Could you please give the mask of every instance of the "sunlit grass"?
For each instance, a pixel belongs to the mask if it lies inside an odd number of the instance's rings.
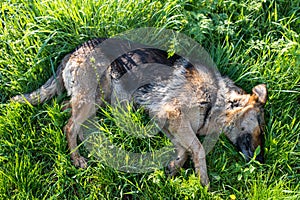
[[[234,1],[138,1],[96,1],[92,0],[50,1],[23,1],[11,0],[0,2],[0,170],[0,199],[181,199],[257,199],[300,199],[300,147],[299,143],[300,131],[300,51],[299,47],[300,19],[300,1],[248,1],[241,3]],[[37,107],[8,102],[9,98],[17,94],[31,91],[36,89],[53,74],[64,55],[86,40],[97,37],[107,37],[139,27],[151,27],[170,28],[184,33],[198,41],[209,52],[222,74],[227,75],[248,92],[258,83],[266,83],[268,87],[269,97],[266,107],[265,164],[260,164],[252,160],[247,164],[240,154],[223,135],[213,150],[207,156],[208,172],[211,183],[209,191],[201,186],[199,181],[193,174],[193,164],[190,160],[176,177],[169,179],[165,174],[163,169],[145,173],[128,173],[116,170],[99,161],[91,155],[88,169],[77,169],[71,163],[63,128],[69,116],[69,110],[62,110],[62,103],[66,98],[66,94]],[[153,150],[170,143],[165,136],[158,134],[152,139],[131,138],[126,132],[117,128],[116,123],[110,116],[116,116],[116,111],[108,108],[99,113],[102,125],[107,133],[116,133],[110,136],[113,143],[127,150],[135,152]],[[142,111],[134,112],[130,109],[129,116],[140,123],[145,122],[145,116]],[[89,155],[83,144],[80,149],[85,156]]]

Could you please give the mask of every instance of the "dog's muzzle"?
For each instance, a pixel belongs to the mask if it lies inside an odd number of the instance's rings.
[[[236,145],[237,149],[243,153],[247,161],[248,162],[254,155],[254,150],[252,148],[252,136],[249,134],[245,134],[237,138]],[[256,155],[256,160],[260,162],[261,163],[265,162],[264,161],[262,149],[259,155]]]

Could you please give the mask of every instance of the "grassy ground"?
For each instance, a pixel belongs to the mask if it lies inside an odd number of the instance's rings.
[[[180,0],[150,1],[113,1],[73,0],[67,1],[8,0],[0,2],[0,123],[0,199],[221,199],[300,199],[300,123],[300,38],[300,4],[298,0],[249,1],[243,2],[231,0],[227,1],[207,0],[202,1],[192,0],[185,2]],[[31,91],[37,88],[50,77],[64,55],[83,42],[94,37],[108,37],[133,28],[150,26],[168,28],[180,31],[195,39],[207,49],[222,73],[229,76],[248,92],[258,83],[267,83],[269,91],[269,98],[266,108],[266,116],[265,151],[266,163],[261,165],[255,162],[247,163],[223,135],[207,158],[209,175],[211,182],[211,191],[204,189],[193,174],[192,162],[188,163],[177,177],[168,180],[162,169],[154,172],[141,174],[132,174],[117,171],[90,157],[89,167],[84,170],[75,168],[71,163],[65,137],[62,130],[70,113],[61,110],[61,103],[65,97],[59,97],[44,104],[35,107],[6,102],[9,98],[17,94]],[[138,143],[130,143],[128,147],[139,150]]]

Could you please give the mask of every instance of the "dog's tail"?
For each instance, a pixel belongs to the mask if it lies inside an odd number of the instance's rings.
[[[62,73],[65,66],[70,57],[70,53],[69,55],[65,56],[58,68],[55,74],[43,85],[38,89],[30,93],[19,95],[16,96],[11,98],[11,101],[14,101],[23,103],[28,102],[33,105],[36,105],[50,99],[57,94],[61,94],[65,89],[63,81]]]

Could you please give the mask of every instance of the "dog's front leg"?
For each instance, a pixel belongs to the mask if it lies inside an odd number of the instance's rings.
[[[171,140],[174,145],[175,145],[177,153],[177,155],[176,159],[171,161],[168,166],[167,172],[169,176],[175,176],[178,171],[184,164],[186,161],[188,157],[188,153],[187,150],[180,145],[175,143],[177,142],[172,140]]]
[[[204,187],[209,185],[209,179],[207,173],[207,169],[205,155],[205,151],[202,145],[196,136],[196,135],[191,126],[188,120],[176,120],[172,122],[171,121],[169,129],[171,134],[176,142],[177,143],[191,153],[195,168],[196,173],[200,178],[201,183]]]
[[[199,138],[195,138],[191,144],[190,149],[191,153],[192,151],[192,156],[195,168],[196,173],[199,177],[200,175],[201,184],[205,186],[209,185],[209,179],[207,173],[207,168],[205,155],[205,151],[202,145],[198,139]]]

